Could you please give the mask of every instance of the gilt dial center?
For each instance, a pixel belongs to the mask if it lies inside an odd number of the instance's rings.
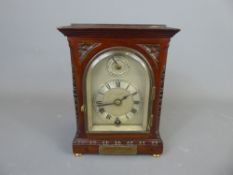
[[[131,110],[131,109],[133,105],[133,101],[132,96],[129,96],[127,99],[121,100],[123,97],[129,95],[130,93],[126,90],[122,88],[113,88],[104,93],[103,98],[103,102],[106,103],[113,103],[112,105],[108,105],[104,107],[107,112],[114,116],[120,116],[126,113]]]

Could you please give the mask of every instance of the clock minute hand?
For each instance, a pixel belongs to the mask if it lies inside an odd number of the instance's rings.
[[[103,106],[114,105],[115,103],[116,102],[112,102],[108,103],[102,103],[96,105],[98,106]]]

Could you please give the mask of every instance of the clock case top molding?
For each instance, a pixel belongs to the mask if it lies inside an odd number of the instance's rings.
[[[114,145],[123,146],[132,145],[137,147],[133,153],[140,154],[161,154],[163,150],[163,146],[159,131],[159,125],[161,109],[165,71],[168,47],[169,47],[170,38],[177,33],[180,29],[166,27],[165,25],[133,25],[87,24],[72,24],[69,26],[61,27],[57,29],[66,36],[67,36],[70,48],[72,65],[73,79],[73,88],[76,112],[77,130],[73,143],[73,153],[101,153],[100,148],[104,145]],[[150,128],[149,132],[141,133],[88,133],[85,127],[85,109],[84,100],[85,96],[84,81],[83,79],[86,67],[93,57],[98,53],[104,50],[113,47],[125,47],[133,49],[141,53],[144,57],[151,67],[154,79],[153,81],[155,88],[154,98],[152,106],[152,113],[150,119]]]

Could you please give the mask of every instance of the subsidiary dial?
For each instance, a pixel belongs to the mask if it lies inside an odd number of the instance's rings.
[[[112,55],[107,63],[107,68],[108,72],[112,74],[113,75],[121,75],[125,74],[128,70],[129,68],[128,63],[124,56],[118,55],[113,55],[113,57]]]
[[[117,126],[118,126],[126,122],[132,118],[137,116],[135,115],[140,109],[140,103],[141,103],[139,94],[136,88],[127,82],[123,80],[116,79],[108,82],[99,89],[95,97],[94,104],[95,107],[101,117],[105,120],[112,122]]]

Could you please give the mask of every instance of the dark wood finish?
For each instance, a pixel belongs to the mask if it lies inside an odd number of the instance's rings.
[[[160,37],[167,38],[171,37],[179,31],[179,29],[171,28],[164,25],[131,25],[111,24],[71,24],[73,25],[58,28],[59,32],[60,31],[65,35],[69,37],[75,36],[78,37],[91,37],[95,38],[99,37],[103,38],[104,37],[108,38],[119,37],[119,38],[124,37],[130,37],[139,38],[139,37],[143,38]]]
[[[76,109],[77,132],[73,142],[73,153],[86,153],[99,154],[99,145],[118,145],[122,146],[129,145],[137,145],[137,154],[161,154],[163,150],[163,144],[159,132],[159,124],[162,100],[163,88],[167,55],[167,52],[169,45],[170,38],[180,30],[178,29],[166,27],[165,25],[128,25],[82,24],[73,24],[69,26],[58,28],[66,37],[67,35],[71,53],[72,67],[75,105]],[[87,133],[85,129],[85,122],[84,113],[81,109],[84,100],[83,77],[85,68],[94,55],[104,49],[115,46],[119,46],[132,48],[144,55],[151,67],[154,75],[154,81],[156,89],[155,98],[152,105],[152,113],[153,115],[151,129],[149,133]]]

